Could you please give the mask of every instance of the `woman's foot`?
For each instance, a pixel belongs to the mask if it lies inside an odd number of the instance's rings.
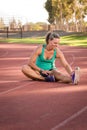
[[[73,74],[72,75],[72,83],[76,85],[79,83],[80,79],[80,68],[79,67],[75,67],[75,70]]]

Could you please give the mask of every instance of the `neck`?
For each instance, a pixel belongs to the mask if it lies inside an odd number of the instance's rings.
[[[46,48],[47,52],[48,51],[54,50],[53,49],[51,46],[47,45]]]

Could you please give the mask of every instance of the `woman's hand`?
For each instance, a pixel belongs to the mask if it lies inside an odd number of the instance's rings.
[[[52,72],[48,70],[40,70],[40,74],[44,77],[45,77],[51,74]]]
[[[47,70],[43,70],[42,73],[45,74],[50,75],[51,73],[51,71]]]

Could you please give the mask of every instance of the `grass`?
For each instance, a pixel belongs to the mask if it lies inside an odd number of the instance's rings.
[[[43,37],[35,37],[31,38],[24,38],[20,39],[22,38],[19,38],[15,39],[17,38],[12,38],[0,39],[0,43],[4,42],[7,43],[26,43],[30,44],[35,43],[42,44],[40,43],[45,43],[45,38]]]
[[[87,47],[87,33],[77,33],[77,34],[65,36],[61,36],[61,39],[60,44],[63,45],[78,46]],[[31,38],[24,38],[20,39],[22,38],[19,38],[15,39],[17,38],[11,39],[13,38],[0,39],[0,43],[21,43],[34,44],[32,43],[37,44],[41,44],[45,43],[45,37],[35,37]]]
[[[78,46],[87,47],[87,33],[83,34],[80,34],[70,35],[62,37],[61,38],[61,43],[60,41],[61,45],[67,45],[74,46]]]

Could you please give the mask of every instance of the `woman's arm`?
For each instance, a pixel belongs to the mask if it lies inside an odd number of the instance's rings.
[[[38,46],[40,47],[37,47],[35,51],[34,51],[30,57],[28,64],[29,66],[38,71],[40,71],[40,68],[36,65],[36,61],[37,57],[41,54],[42,50],[42,46]]]
[[[59,58],[61,63],[64,67],[68,73],[70,75],[71,75],[73,71],[71,67],[65,58],[63,53],[58,49],[57,50],[57,56],[55,57]]]

